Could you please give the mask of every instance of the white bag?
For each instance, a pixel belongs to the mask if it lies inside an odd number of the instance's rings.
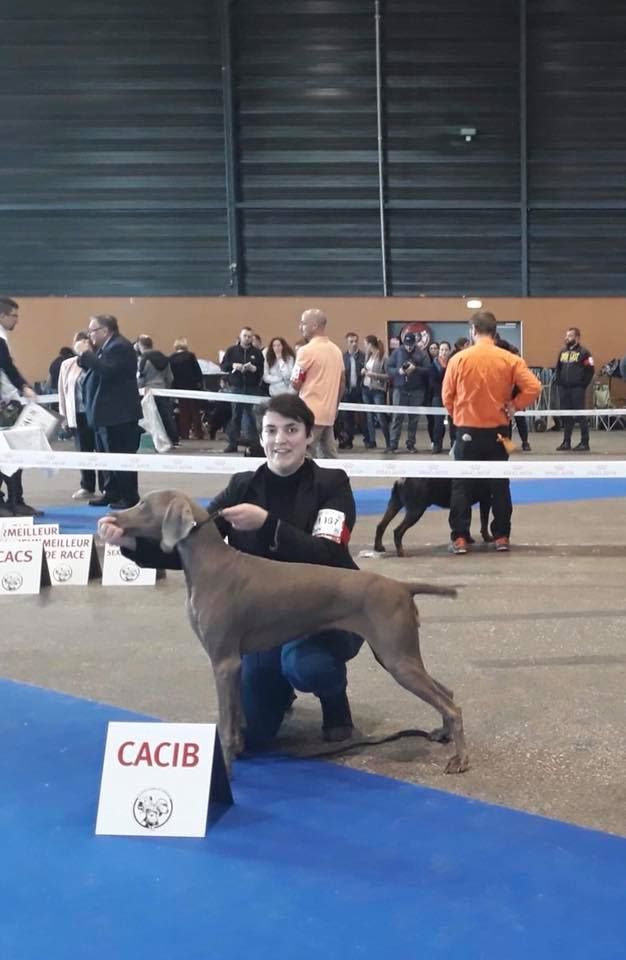
[[[149,391],[142,399],[141,403],[143,414],[143,419],[139,421],[139,426],[152,436],[155,449],[158,453],[166,453],[173,449],[173,445],[165,429],[153,394]]]
[[[44,407],[36,402],[28,402],[24,406],[13,428],[8,429],[35,428],[41,430],[47,439],[50,440],[55,438],[60,428],[60,419]]]

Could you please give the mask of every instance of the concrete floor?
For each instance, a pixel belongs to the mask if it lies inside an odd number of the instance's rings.
[[[481,546],[465,557],[451,557],[446,550],[448,531],[445,513],[430,511],[406,537],[407,558],[359,559],[360,566],[400,579],[420,578],[463,585],[458,600],[421,597],[421,647],[428,670],[452,688],[463,710],[472,768],[460,777],[443,773],[451,748],[415,738],[359,749],[336,760],[362,769],[626,835],[625,691],[626,669],[624,565],[626,554],[626,518],[622,500],[594,500],[521,506],[515,509],[512,553],[503,555]],[[84,589],[47,589],[37,598],[0,598],[4,627],[0,635],[0,669],[4,676],[177,721],[215,720],[215,699],[209,665],[185,618],[182,575],[174,573],[152,588],[104,588],[96,582]],[[350,667],[350,695],[355,722],[366,737],[383,736],[408,727],[427,729],[439,724],[432,710],[398,687],[364,649]],[[305,756],[325,749],[319,735],[320,709],[312,696],[300,695],[281,735],[280,748]],[[25,477],[27,499],[42,506],[68,503],[77,478],[64,470],[51,479],[32,470]],[[220,490],[225,478],[149,474],[141,488],[178,487],[200,497]],[[592,433],[593,456],[623,459],[626,437],[623,433]],[[377,517],[359,519],[352,540],[353,555],[371,545]],[[555,456],[558,434],[531,435],[534,457]],[[188,444],[189,452],[223,447],[219,444]],[[357,480],[354,486],[381,486],[380,480]]]

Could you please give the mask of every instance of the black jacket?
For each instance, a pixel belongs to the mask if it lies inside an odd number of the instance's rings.
[[[262,392],[260,387],[264,371],[264,358],[262,352],[254,346],[244,347],[237,343],[228,348],[221,363],[221,368],[223,372],[228,374],[228,382],[235,392],[252,395],[260,394]],[[233,363],[248,363],[252,363],[256,367],[255,371],[233,371]]]
[[[366,359],[362,351],[358,350],[352,355],[349,351],[343,352],[343,357],[345,376],[345,390],[344,395],[348,394],[351,390],[350,385],[350,369],[351,357],[354,355],[356,376],[356,383],[354,389],[360,393],[362,389],[363,379],[361,375]]]
[[[408,351],[402,346],[393,351],[388,362],[388,373],[393,387],[413,391],[426,391],[429,385],[431,377],[431,364],[430,359],[426,352],[417,347],[412,352]],[[402,365],[407,362],[411,363],[417,368],[408,375],[402,371]]]
[[[350,554],[347,544],[311,535],[320,510],[334,510],[344,514],[346,531],[352,531],[356,518],[354,498],[347,475],[343,470],[318,467],[312,460],[307,460],[293,507],[293,515],[298,517],[298,526],[281,520],[270,514],[265,524],[257,531],[235,530],[223,519],[217,521],[223,535],[228,535],[230,545],[244,553],[287,562],[309,563],[354,569],[358,569]],[[268,467],[264,464],[257,471],[235,474],[225,489],[209,505],[208,510],[217,510],[247,502],[266,508]],[[153,541],[138,539],[136,552],[124,549],[123,554],[144,567],[181,569],[178,552],[166,553]]]
[[[4,338],[0,338],[0,368],[4,373],[15,388],[21,391],[23,386],[28,385],[26,380],[22,376],[15,366],[11,357],[7,343]]]
[[[188,350],[179,350],[171,354],[169,358],[170,367],[173,375],[173,388],[189,390],[199,390],[203,389],[203,379],[202,372],[195,354]]]
[[[594,365],[591,353],[579,343],[570,349],[566,347],[560,352],[556,362],[555,379],[556,384],[561,387],[580,387],[587,388],[593,379],[594,371]]]
[[[137,368],[137,357],[131,342],[119,334],[114,334],[97,353],[88,350],[77,358],[78,365],[87,371],[83,385],[83,395],[87,422],[91,428],[111,426],[139,421],[141,414],[141,408],[136,376]]]

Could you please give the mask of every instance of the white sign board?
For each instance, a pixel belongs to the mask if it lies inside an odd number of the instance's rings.
[[[0,518],[0,539],[3,535],[3,530],[8,529],[21,528],[28,527],[32,529],[34,522],[32,517],[12,517],[8,518]]]
[[[79,534],[73,534],[62,535],[58,534],[43,538],[43,544],[52,586],[78,586],[87,585],[91,576],[99,574],[99,565],[93,543],[93,535]]]
[[[0,542],[0,595],[11,595],[38,594],[42,583],[49,583],[43,550],[43,540],[18,541],[3,539]]]
[[[26,524],[22,523],[8,526],[1,531],[2,539],[9,539],[17,541],[38,538],[45,538],[59,533],[59,524]]]
[[[136,586],[155,585],[157,572],[154,568],[141,568],[131,560],[124,557],[119,548],[107,543],[105,547],[102,580],[102,586]]]
[[[209,800],[233,803],[215,724],[190,724],[109,722],[108,728],[95,834],[135,836],[205,837]]]

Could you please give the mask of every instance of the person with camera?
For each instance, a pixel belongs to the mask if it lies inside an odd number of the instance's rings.
[[[228,375],[228,381],[231,391],[238,394],[257,396],[262,392],[262,383],[265,363],[265,359],[261,351],[253,345],[253,330],[245,326],[241,331],[237,343],[227,349],[221,363],[221,370]],[[235,403],[231,404],[231,418],[226,429],[228,440],[224,453],[236,453],[240,442],[254,449],[258,444],[258,435],[252,405],[247,403]]]
[[[394,406],[409,406],[416,407],[425,405],[426,393],[431,374],[431,364],[428,354],[417,347],[416,334],[409,332],[404,336],[402,345],[392,353],[389,359],[387,371],[392,385],[392,402]],[[389,449],[385,452],[397,453],[405,413],[394,413],[391,425]],[[407,415],[407,440],[406,447],[408,452],[416,453],[416,436],[418,424],[418,415]]]
[[[307,454],[313,440],[314,414],[298,395],[284,393],[273,397],[256,409],[266,461],[257,471],[237,473],[207,507],[210,512],[219,511],[218,526],[230,545],[241,552],[274,560],[357,569],[347,547],[357,514],[349,478],[343,470],[319,467]],[[294,690],[312,693],[321,700],[323,739],[334,742],[351,738],[353,725],[347,694],[347,661],[356,656],[363,642],[361,636],[343,630],[331,629],[295,639],[272,649],[242,657],[242,699],[246,721],[246,742],[249,750],[270,746],[294,698]],[[173,569],[181,569],[178,553],[164,553],[156,542],[125,536],[113,517],[101,518],[98,529],[103,541],[121,546],[124,554],[142,566]]]

